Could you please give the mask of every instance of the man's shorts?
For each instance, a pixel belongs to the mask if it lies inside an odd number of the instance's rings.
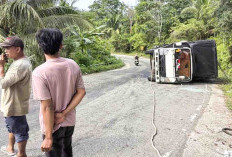
[[[7,129],[8,129],[9,133],[13,133],[15,137],[15,140],[17,143],[22,142],[28,140],[29,136],[28,134],[29,128],[26,117],[25,115],[21,116],[15,116],[5,117],[5,121]]]

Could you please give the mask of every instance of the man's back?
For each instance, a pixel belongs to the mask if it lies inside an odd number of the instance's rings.
[[[33,71],[33,75],[35,79],[33,80],[34,96],[35,99],[43,100],[52,99],[52,100],[54,107],[54,111],[55,113],[59,113],[66,109],[68,104],[69,104],[73,96],[76,92],[77,88],[84,88],[83,80],[82,80],[80,68],[79,67],[73,60],[59,57],[55,59],[51,59],[45,62],[45,63],[38,67]],[[68,114],[65,121],[58,126],[54,126],[54,131],[58,129],[61,125],[62,127],[67,126],[71,126],[75,125],[75,112],[74,110]],[[42,91],[41,89],[42,86]]]

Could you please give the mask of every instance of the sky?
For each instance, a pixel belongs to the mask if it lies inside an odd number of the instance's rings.
[[[81,0],[77,1],[74,5],[74,7],[76,7],[81,10],[88,10],[88,5],[89,7],[92,3],[93,5],[94,0]],[[120,1],[125,3],[125,4],[129,6],[133,6],[137,5],[138,1],[137,3],[137,0],[120,0]]]

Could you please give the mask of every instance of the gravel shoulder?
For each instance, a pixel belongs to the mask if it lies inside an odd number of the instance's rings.
[[[199,120],[194,130],[189,137],[184,152],[183,157],[201,157],[206,156],[217,157],[221,157],[223,156],[228,157],[232,154],[232,136],[229,135],[222,132],[222,128],[232,128],[232,115],[230,111],[226,108],[224,96],[222,91],[217,85],[213,85],[212,88],[212,94],[208,105],[205,109],[203,114]],[[231,152],[231,154],[229,155],[228,152]]]

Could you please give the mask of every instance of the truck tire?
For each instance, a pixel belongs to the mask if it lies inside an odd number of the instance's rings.
[[[152,79],[151,81],[151,76],[149,76],[148,79],[149,81],[156,82],[156,80],[154,76]]]

